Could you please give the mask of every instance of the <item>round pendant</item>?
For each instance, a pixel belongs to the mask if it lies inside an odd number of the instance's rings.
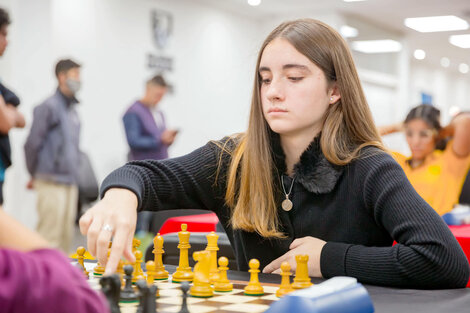
[[[292,209],[293,205],[292,201],[288,199],[287,199],[283,200],[283,201],[281,205],[283,210],[286,211],[290,211]]]

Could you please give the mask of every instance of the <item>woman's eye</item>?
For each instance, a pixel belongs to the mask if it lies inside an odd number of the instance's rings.
[[[288,79],[295,82],[296,81],[300,81],[304,78],[302,77],[288,77]]]
[[[265,79],[262,78],[261,80],[261,84],[269,84],[271,80],[267,78]]]

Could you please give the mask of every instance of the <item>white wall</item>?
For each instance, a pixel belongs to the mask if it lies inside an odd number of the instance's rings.
[[[33,108],[53,92],[56,85],[53,68],[57,60],[63,57],[71,57],[83,64],[82,71],[83,88],[78,97],[81,101],[79,108],[82,124],[81,148],[89,153],[100,180],[111,171],[125,162],[127,147],[121,117],[127,107],[142,95],[145,81],[154,73],[146,67],[148,53],[163,55],[174,58],[174,71],[166,76],[175,88],[174,94],[165,96],[161,105],[171,127],[182,129],[170,151],[171,157],[187,153],[213,139],[244,130],[246,126],[255,62],[257,51],[265,34],[252,31],[260,28],[258,23],[251,19],[197,4],[193,1],[107,0],[66,0],[12,1],[0,1],[12,14],[13,23],[10,27],[10,45],[5,56],[0,61],[0,70],[3,81],[18,93],[22,100],[21,111],[25,113],[27,121],[31,122]],[[36,222],[34,193],[24,189],[29,178],[24,165],[23,145],[29,130],[15,130],[12,135],[14,165],[7,171],[5,191],[5,209],[33,228]],[[153,44],[150,15],[151,9],[161,9],[172,13],[174,18],[174,34],[166,51],[160,52]]]

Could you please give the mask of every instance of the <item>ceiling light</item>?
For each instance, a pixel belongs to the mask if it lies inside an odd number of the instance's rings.
[[[426,56],[426,54],[424,50],[420,49],[416,49],[414,52],[414,57],[419,60],[423,60]]]
[[[358,35],[358,31],[356,28],[346,25],[344,25],[340,27],[340,33],[343,37],[347,38],[351,38],[359,36]]]
[[[443,68],[448,68],[450,65],[450,60],[446,57],[442,57],[440,61],[441,66],[445,67]]]
[[[459,63],[458,70],[463,74],[464,74],[468,73],[469,69],[469,66],[465,63],[461,63],[460,65]]]
[[[462,35],[453,35],[449,37],[449,42],[452,44],[461,48],[470,48],[470,34],[466,34]]]
[[[469,29],[469,24],[464,20],[456,16],[450,15],[448,16],[420,17],[414,18],[406,18],[404,22],[405,26],[406,26],[420,32],[434,32],[447,31],[464,30]]]
[[[261,0],[247,0],[248,4],[252,6],[258,6],[261,2]]]
[[[379,40],[357,41],[352,41],[352,49],[360,52],[367,53],[378,53],[397,52],[401,50],[402,46],[400,42],[389,39],[384,40]]]

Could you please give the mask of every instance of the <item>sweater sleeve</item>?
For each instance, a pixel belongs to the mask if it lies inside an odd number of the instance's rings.
[[[218,148],[214,143],[210,142],[204,146],[182,157],[163,160],[150,160],[130,162],[124,166],[114,171],[103,181],[100,193],[102,198],[107,190],[114,187],[127,189],[135,193],[138,199],[138,210],[146,210],[153,211],[175,209],[198,209],[215,211],[218,206],[222,205],[220,193],[221,187],[216,184],[216,173],[218,162]]]
[[[43,249],[27,252],[5,249],[0,249],[0,306],[2,312],[35,312],[39,313],[54,312],[99,313],[110,312],[104,296],[91,289],[81,272],[70,264],[67,258],[58,251],[50,249]]]
[[[357,193],[362,194],[365,209],[370,211],[377,224],[381,225],[398,244],[387,247],[372,247],[334,242],[328,242],[324,247],[321,257],[321,270],[325,277],[344,275],[356,277],[364,283],[413,288],[437,289],[465,287],[469,277],[469,264],[459,244],[442,219],[415,191],[407,179],[403,171],[389,154],[379,153],[358,161],[356,175],[356,185],[361,186],[362,190]]]

